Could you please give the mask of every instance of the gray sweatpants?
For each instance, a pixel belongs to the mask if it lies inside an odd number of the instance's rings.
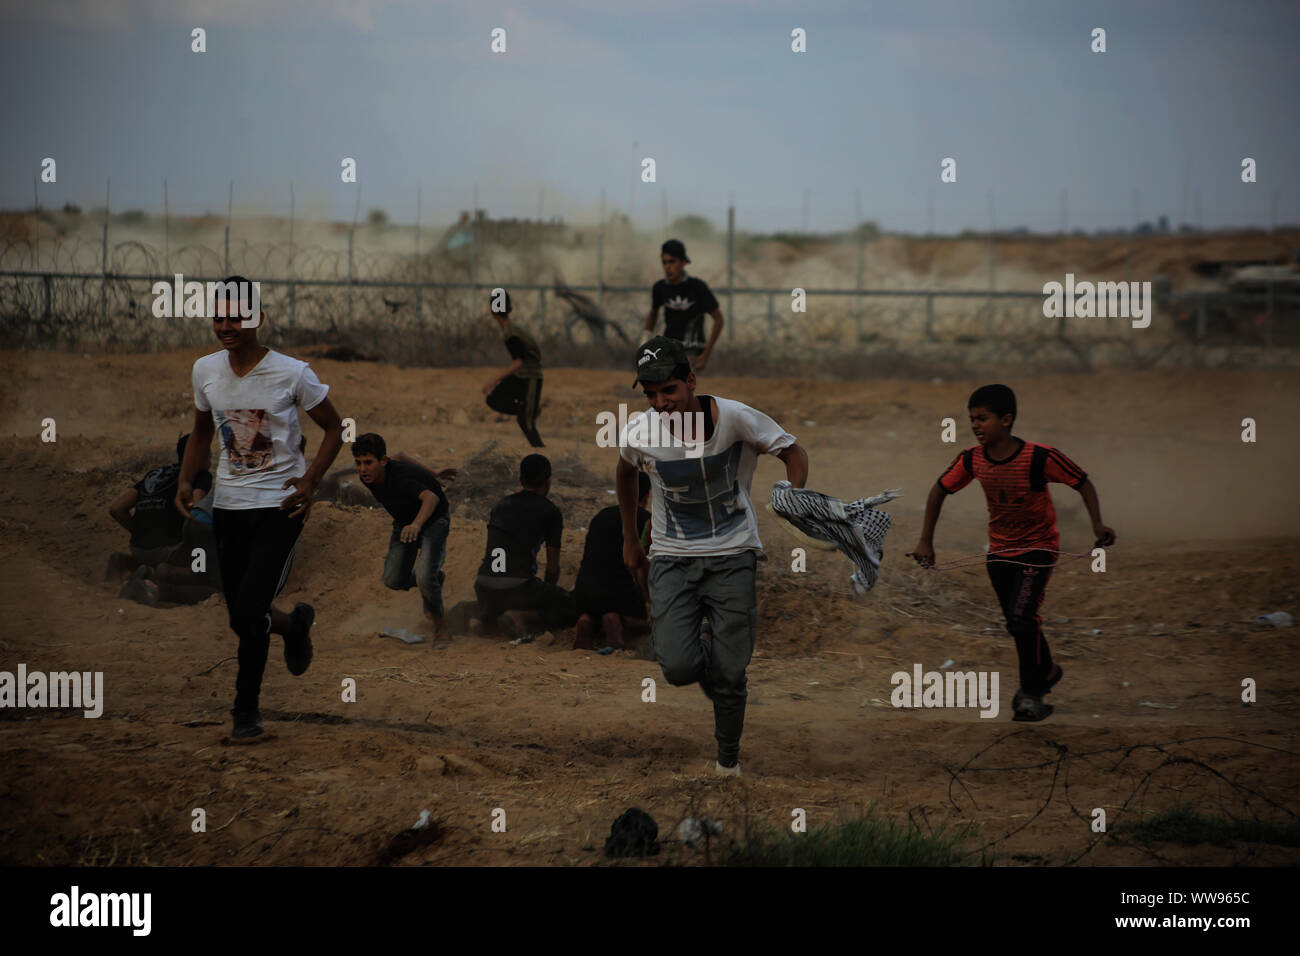
[[[713,699],[719,763],[729,767],[738,761],[746,700],[746,669],[754,650],[757,619],[755,582],[756,552],[748,551],[736,555],[692,557],[658,556],[650,561],[649,588],[651,601],[653,645],[666,680],[678,686],[699,682],[706,695]],[[702,618],[708,614],[713,638],[701,637]]]

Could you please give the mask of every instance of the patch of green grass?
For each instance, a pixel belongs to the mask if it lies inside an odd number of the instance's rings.
[[[761,826],[751,827],[741,842],[733,841],[723,856],[722,865],[739,867],[760,866],[958,866],[967,855],[959,846],[976,831],[973,824],[951,827],[943,824],[931,834],[924,834],[909,826],[877,815],[870,808],[865,816],[838,824],[821,826],[800,834]]]
[[[1287,847],[1300,847],[1300,823],[1294,822],[1283,823],[1254,819],[1235,819],[1224,816],[1211,816],[1200,814],[1189,804],[1178,804],[1151,818],[1132,824],[1120,824],[1115,829],[1135,840],[1147,843],[1175,843],[1186,846],[1205,844],[1228,846],[1241,842],[1264,843]]]

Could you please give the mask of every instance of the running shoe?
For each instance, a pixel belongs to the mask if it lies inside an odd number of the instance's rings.
[[[1024,722],[1034,722],[1043,720],[1052,714],[1054,710],[1053,706],[1045,703],[1042,699],[1029,696],[1018,691],[1016,696],[1013,700],[1013,721]]]
[[[246,711],[232,710],[233,722],[232,737],[239,739],[255,737],[263,734],[263,727],[259,711],[255,709]]]

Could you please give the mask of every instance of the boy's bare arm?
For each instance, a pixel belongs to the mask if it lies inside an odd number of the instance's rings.
[[[638,469],[620,456],[616,471],[616,490],[623,530],[624,564],[635,579],[640,580],[640,574],[647,565],[647,558],[641,544],[636,526],[638,475]]]
[[[196,406],[194,422],[179,473],[177,493],[174,503],[186,520],[191,520],[189,511],[194,490],[192,483],[208,457],[211,442],[215,433],[215,426],[211,411],[200,411]]]
[[[908,553],[923,567],[932,567],[934,559],[933,535],[946,493],[937,481],[932,487],[927,498],[925,515],[919,541],[913,552]]]
[[[421,530],[437,508],[441,499],[431,490],[426,489],[419,495],[421,506],[412,522],[400,530],[399,537],[403,543],[411,543],[417,540]]]
[[[787,479],[795,488],[805,488],[809,469],[809,458],[805,449],[796,442],[781,451],[776,456],[785,464],[787,472]]]
[[[124,529],[131,532],[131,511],[138,499],[138,491],[133,487],[124,491],[110,504],[109,513]]]
[[[724,320],[720,310],[716,309],[711,313],[712,325],[710,336],[704,349],[692,365],[695,370],[702,370],[706,368],[713,349],[724,325]]]
[[[1080,494],[1088,511],[1092,524],[1093,532],[1096,537],[1095,547],[1106,547],[1115,543],[1116,537],[1114,530],[1104,524],[1101,516],[1098,496],[1094,485],[1091,480],[1087,480],[1077,489]]]

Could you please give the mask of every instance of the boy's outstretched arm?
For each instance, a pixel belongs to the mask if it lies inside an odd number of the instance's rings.
[[[809,458],[807,452],[799,444],[795,443],[781,450],[776,456],[786,465],[787,479],[793,487],[801,488],[805,487],[809,469]]]
[[[925,514],[920,538],[913,552],[908,553],[924,568],[933,567],[935,555],[933,544],[933,535],[946,493],[937,481],[932,487],[927,498]]]
[[[638,469],[620,456],[616,470],[616,489],[623,529],[624,563],[634,580],[640,580],[641,571],[648,566],[648,560],[639,538],[636,523],[638,479]]]
[[[1077,489],[1081,496],[1088,511],[1092,524],[1093,532],[1096,537],[1095,547],[1106,547],[1115,543],[1116,537],[1114,530],[1104,524],[1100,512],[1099,501],[1095,487],[1089,478]]]

